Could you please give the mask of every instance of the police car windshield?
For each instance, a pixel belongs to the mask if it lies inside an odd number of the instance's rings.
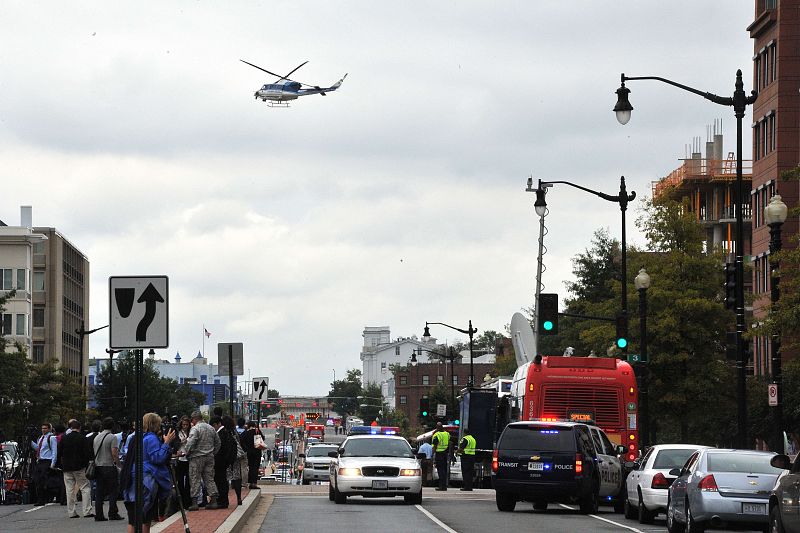
[[[575,441],[571,427],[559,427],[531,425],[521,425],[519,426],[508,426],[503,433],[499,447],[505,450],[544,451],[575,451]]]
[[[338,448],[335,446],[311,446],[307,451],[307,457],[320,457],[327,456],[329,451],[334,451]]]
[[[386,457],[414,458],[410,445],[405,441],[400,439],[390,438],[356,438],[350,439],[344,444],[344,451],[341,455],[347,457],[373,457],[377,456]]]

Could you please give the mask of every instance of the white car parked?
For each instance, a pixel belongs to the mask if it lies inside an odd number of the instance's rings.
[[[655,517],[659,512],[666,513],[668,498],[668,489],[676,477],[669,475],[669,471],[675,468],[680,469],[694,452],[709,447],[689,444],[666,444],[652,446],[641,459],[636,461],[634,468],[629,474],[626,480],[626,498],[624,504],[625,518],[636,519],[642,524],[652,524]]]

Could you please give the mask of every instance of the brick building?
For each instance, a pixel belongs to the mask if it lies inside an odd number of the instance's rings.
[[[753,68],[753,89],[758,91],[758,97],[752,108],[752,132],[753,156],[751,201],[752,209],[752,245],[751,256],[753,271],[754,318],[764,317],[764,306],[768,304],[770,296],[769,229],[764,217],[765,209],[773,195],[778,194],[790,209],[798,205],[800,182],[781,180],[781,172],[798,166],[800,159],[800,125],[797,120],[800,109],[800,56],[796,53],[800,42],[800,0],[755,0],[755,19],[747,28],[754,43]],[[771,339],[762,336],[754,339],[753,347],[752,370],[757,375],[770,375]],[[782,228],[782,244],[785,249],[796,246],[790,238],[798,233],[798,218],[789,216]],[[796,355],[782,350],[783,361]]]
[[[394,371],[395,395],[396,403],[395,408],[403,411],[407,416],[412,426],[418,425],[419,402],[421,398],[429,396],[431,388],[438,383],[443,383],[449,386],[452,384],[452,389],[457,397],[462,388],[467,385],[470,374],[470,366],[468,357],[460,361],[456,360],[453,365],[452,375],[450,362],[440,362],[424,363],[402,367]],[[489,363],[473,363],[475,383],[479,384],[483,382],[485,376],[493,370],[495,364]],[[452,413],[448,413],[448,419],[452,419]],[[435,405],[430,407],[435,411]]]

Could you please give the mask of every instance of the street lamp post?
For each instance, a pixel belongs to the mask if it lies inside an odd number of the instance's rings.
[[[84,338],[86,336],[108,327],[110,326],[107,325],[89,330],[85,330],[85,323],[82,319],[80,328],[75,329],[75,333],[79,336],[79,350],[80,362],[79,369],[80,367],[81,380],[84,380],[83,356]],[[85,388],[85,383],[82,383],[82,388]]]
[[[769,245],[770,257],[770,271],[771,303],[774,309],[777,305],[780,297],[779,282],[780,278],[779,261],[775,256],[782,249],[781,236],[781,228],[787,217],[787,206],[782,200],[780,195],[775,195],[765,209],[765,218],[770,230],[770,241]],[[772,383],[777,386],[777,403],[772,409],[775,431],[773,451],[784,454],[783,437],[782,388],[781,333],[778,328],[773,325],[771,344]]]
[[[629,121],[633,108],[628,99],[629,90],[625,86],[625,81],[646,80],[659,81],[698,95],[716,104],[733,107],[737,125],[736,178],[734,191],[735,213],[735,291],[737,382],[737,411],[738,429],[737,448],[747,448],[746,369],[747,363],[744,346],[743,334],[745,330],[744,301],[744,279],[743,256],[744,241],[743,232],[743,215],[742,211],[744,197],[742,171],[742,122],[747,105],[753,104],[757,97],[757,91],[752,91],[748,97],[743,90],[742,71],[737,69],[734,94],[730,97],[723,97],[696,89],[661,77],[650,76],[640,77],[628,77],[621,73],[621,86],[616,92],[618,99],[614,109],[618,121],[624,125]]]
[[[104,351],[109,354],[109,388],[111,392],[111,399],[110,397],[111,404],[111,408],[112,414],[114,411],[114,402],[113,379],[113,375],[114,371],[113,364],[113,355],[122,351],[108,348]]]
[[[441,322],[426,322],[426,324],[422,338],[423,342],[429,342],[431,338],[429,330],[429,325],[433,324],[436,325],[441,325],[468,335],[469,337],[470,365],[470,375],[468,383],[468,387],[473,387],[474,383],[474,376],[473,361],[474,357],[473,340],[473,336],[478,330],[473,327],[471,320],[469,320],[469,325],[467,330],[457,328]]]
[[[607,194],[597,191],[566,181],[553,181],[543,182],[540,179],[537,190],[537,198],[535,206],[537,213],[543,216],[546,211],[546,207],[545,194],[539,192],[555,184],[561,184],[568,185],[573,187],[595,195],[603,199],[619,204],[621,212],[621,222],[622,226],[621,241],[621,313],[624,318],[625,330],[625,335],[627,339],[628,310],[627,297],[627,271],[626,258],[627,254],[626,245],[626,212],[628,203],[634,200],[636,196],[635,192],[627,193],[624,176],[620,176],[620,190],[617,196]],[[529,179],[528,190],[531,190],[531,184]],[[627,347],[621,347],[624,354]],[[536,304],[538,308],[538,300]]]
[[[641,381],[639,389],[640,411],[640,449],[644,449],[649,442],[649,406],[648,402],[649,372],[647,365],[647,328],[646,324],[647,308],[647,291],[651,283],[651,279],[644,268],[641,268],[634,281],[635,286],[639,293],[640,342],[640,353],[641,361],[637,366],[640,375]]]

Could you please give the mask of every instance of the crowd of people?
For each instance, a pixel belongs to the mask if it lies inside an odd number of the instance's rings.
[[[143,496],[143,522],[146,533],[153,521],[164,515],[171,501],[189,511],[228,508],[231,488],[239,506],[242,502],[242,486],[256,489],[263,446],[263,435],[254,421],[246,423],[242,418],[235,424],[233,418],[216,409],[207,423],[199,410],[186,417],[164,420],[155,413],[147,413],[142,418]],[[83,428],[80,421],[73,419],[66,424],[41,424],[41,436],[31,442],[35,460],[31,473],[31,498],[35,506],[55,501],[65,506],[69,518],[92,517],[96,521],[123,520],[117,500],[123,500],[129,524],[128,530],[132,533],[135,514],[137,428],[107,418],[93,421],[88,428]]]

